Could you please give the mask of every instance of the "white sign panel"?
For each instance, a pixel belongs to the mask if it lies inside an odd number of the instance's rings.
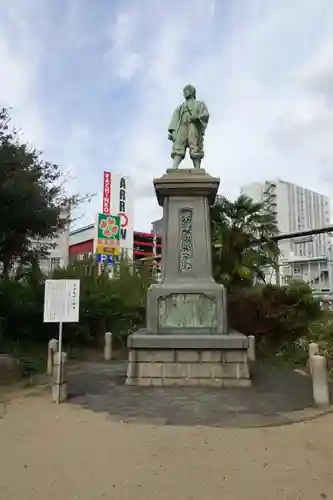
[[[80,280],[70,279],[61,279],[57,280],[46,280],[45,283],[44,308],[44,322],[50,323],[77,322],[79,321],[79,307],[80,285]]]
[[[122,249],[127,249],[128,256],[132,259],[133,253],[134,206],[134,185],[132,179],[126,176],[122,176],[119,174],[111,173],[110,191],[111,211],[112,215],[119,215],[121,224],[120,247]]]

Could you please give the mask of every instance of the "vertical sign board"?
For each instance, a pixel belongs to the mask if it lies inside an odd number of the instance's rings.
[[[59,323],[59,330],[58,351],[61,357],[62,349],[62,329],[63,323],[79,322],[79,307],[80,285],[80,280],[68,279],[70,280],[63,280],[46,280],[45,283],[44,308],[44,323]],[[58,388],[57,401],[59,404],[60,396],[61,368],[58,369]]]
[[[46,280],[45,283],[44,308],[44,322],[52,323],[79,322],[79,304],[80,280],[73,280],[75,279],[65,280],[60,279],[58,280]]]
[[[111,203],[111,213],[120,216],[120,249],[125,250],[129,259],[133,260],[133,240],[134,218],[134,187],[132,179],[129,177],[118,174],[111,173],[111,193],[110,197]]]
[[[106,171],[104,171],[103,184],[103,203],[102,208],[103,214],[110,214],[111,212],[111,202],[110,198],[111,190],[111,173]]]

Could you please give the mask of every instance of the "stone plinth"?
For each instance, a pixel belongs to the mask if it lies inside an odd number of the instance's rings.
[[[235,334],[227,335],[197,335],[193,336],[183,335],[149,335],[137,333],[133,335],[129,343],[129,361],[127,379],[127,385],[154,386],[187,386],[204,385],[214,387],[247,387],[251,386],[247,352],[247,342],[244,336]]]
[[[164,281],[190,283],[198,280],[215,284],[212,275],[212,257],[210,233],[210,207],[215,199],[219,184],[219,179],[212,177],[202,169],[179,170],[171,169],[162,177],[153,181],[158,201],[163,208],[164,236],[162,249],[163,275]]]
[[[229,335],[227,320],[227,304],[225,290],[223,286],[215,282],[212,276],[212,255],[210,225],[210,207],[214,202],[219,184],[219,179],[211,176],[202,169],[178,170],[170,169],[161,178],[153,180],[158,202],[163,207],[162,282],[151,286],[147,294],[146,319],[146,328],[130,336],[128,340],[129,360],[127,383],[133,385],[181,385],[250,386],[247,356],[248,339],[240,334]]]

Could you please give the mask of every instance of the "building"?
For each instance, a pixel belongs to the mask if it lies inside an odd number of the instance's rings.
[[[45,248],[49,247],[48,256],[42,256],[39,260],[39,266],[42,272],[49,276],[55,269],[68,266],[69,250],[69,223],[71,208],[69,204],[61,209],[60,217],[66,221],[64,229],[54,238],[48,240],[36,241],[34,243],[37,248],[41,246]]]
[[[91,256],[94,252],[94,244],[96,235],[95,232],[95,224],[90,224],[90,225],[71,231],[69,237],[69,258],[76,258],[81,259],[85,256]],[[133,250],[134,260],[140,260],[143,258],[153,257],[161,254],[161,238],[154,234],[135,231],[133,233]]]
[[[156,235],[163,235],[164,229],[164,225],[163,218],[159,218],[161,219],[156,220],[151,223],[151,232]]]
[[[270,181],[255,182],[242,187],[240,191],[258,202],[264,202],[267,210],[275,215],[279,232],[285,234],[305,230],[321,228],[330,225],[330,200],[324,195],[282,180],[278,179]],[[328,232],[323,234],[295,239],[282,240],[279,244],[281,255],[280,261],[281,265],[280,274],[283,282],[290,276],[302,279],[310,284],[314,289],[329,288],[333,291],[332,287],[330,250],[331,246],[331,240]],[[276,274],[272,273],[272,283],[276,280]]]

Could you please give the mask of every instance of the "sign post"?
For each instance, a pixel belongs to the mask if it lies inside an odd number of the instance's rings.
[[[44,306],[44,323],[59,323],[59,328],[58,351],[60,362],[58,373],[57,402],[59,405],[60,399],[61,369],[63,329],[63,323],[79,322],[79,307],[80,285],[80,280],[71,279],[65,280],[58,279],[60,280],[46,280],[45,283]]]

